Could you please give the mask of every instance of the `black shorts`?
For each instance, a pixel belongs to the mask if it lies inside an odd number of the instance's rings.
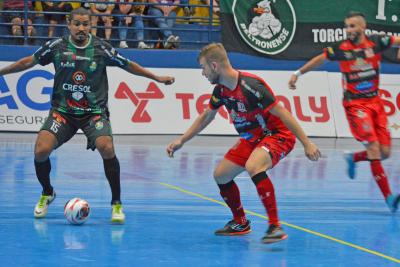
[[[112,132],[110,122],[107,114],[94,114],[76,115],[64,113],[58,111],[54,109],[51,109],[48,117],[40,130],[40,131],[45,130],[54,134],[58,142],[56,149],[57,148],[72,138],[80,128],[83,131],[87,138],[87,149],[96,150],[95,142],[97,137],[104,136],[112,136]]]

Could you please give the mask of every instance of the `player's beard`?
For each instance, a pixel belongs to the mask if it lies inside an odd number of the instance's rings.
[[[356,32],[352,34],[348,34],[347,39],[351,41],[350,42],[354,43],[355,44],[359,44],[359,42],[361,38],[361,34],[357,32]]]
[[[85,44],[88,38],[88,34],[87,34],[84,32],[78,32],[75,36],[74,41],[78,44],[80,45]]]

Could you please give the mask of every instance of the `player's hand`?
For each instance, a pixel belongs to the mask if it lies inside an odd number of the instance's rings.
[[[168,145],[166,150],[169,157],[173,157],[175,151],[179,150],[183,145],[182,141],[179,139],[176,140],[172,142]]]
[[[292,90],[296,89],[296,83],[298,79],[298,77],[297,76],[293,74],[290,79],[288,84],[290,89],[292,89]]]
[[[321,153],[318,148],[314,143],[310,142],[304,147],[304,148],[306,156],[312,161],[316,161],[321,157]]]
[[[174,83],[175,82],[175,78],[174,77],[166,76],[158,76],[156,80],[161,83],[165,84],[166,85],[170,85]]]

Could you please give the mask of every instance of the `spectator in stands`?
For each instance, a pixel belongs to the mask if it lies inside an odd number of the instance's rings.
[[[174,25],[176,18],[176,10],[181,1],[178,0],[149,0],[149,3],[155,4],[149,7],[148,14],[153,17],[152,19],[157,26],[160,30],[163,36],[164,44],[164,48],[169,49],[178,47],[180,41],[179,36],[174,36],[171,29]]]
[[[48,32],[48,37],[54,37],[55,25],[60,24],[65,24],[65,20],[66,16],[65,14],[58,14],[61,12],[68,13],[72,10],[81,6],[79,2],[73,2],[65,1],[61,2],[51,1],[43,1],[42,3],[42,7],[44,12],[57,12],[57,14],[53,13],[46,13],[45,16],[46,20],[49,21],[50,24]]]
[[[127,40],[128,28],[133,22],[134,29],[136,36],[135,36],[138,42],[138,49],[147,49],[151,47],[144,43],[144,26],[142,14],[143,14],[146,5],[141,5],[129,4],[132,3],[146,3],[148,0],[117,0],[118,6],[118,10],[117,12],[120,16],[117,17],[119,22],[119,36],[120,40],[119,48],[128,48]],[[127,16],[121,16],[125,14]]]
[[[25,7],[25,0],[3,0],[3,10],[8,12],[3,14],[7,23],[11,23],[11,34],[14,36],[20,36],[24,35],[23,28],[24,23],[25,25],[25,17],[24,13]],[[35,35],[35,31],[32,23],[34,16],[32,13],[28,13],[27,26],[28,24],[27,31],[27,36],[31,36]],[[31,12],[33,8],[32,5],[32,1],[27,1],[27,5],[26,10]]]
[[[91,19],[91,24],[92,28],[91,30],[91,34],[95,36],[97,35],[97,25],[99,20],[100,20],[104,23],[105,29],[105,38],[106,40],[110,40],[112,31],[111,32],[112,27],[112,23],[113,19],[111,15],[114,8],[114,4],[108,3],[106,2],[114,2],[114,0],[97,0],[96,3],[91,3],[90,6],[90,10],[92,14]]]
[[[219,4],[219,0],[190,0],[193,1],[193,4],[198,5],[206,5],[209,7],[205,7],[197,6],[193,8],[193,16],[194,18],[190,21],[193,23],[198,23],[202,25],[206,25],[210,24],[210,18],[211,16],[212,25],[219,25],[219,17],[220,11]],[[210,9],[212,5],[212,13],[210,16]]]

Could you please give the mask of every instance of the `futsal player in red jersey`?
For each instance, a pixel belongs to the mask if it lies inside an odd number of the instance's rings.
[[[187,142],[207,126],[214,118],[221,106],[225,106],[229,113],[235,127],[241,138],[226,154],[214,171],[214,179],[219,187],[221,196],[231,210],[233,217],[223,228],[216,231],[216,235],[242,235],[250,232],[250,222],[246,217],[240,198],[240,193],[234,179],[237,175],[246,170],[255,184],[258,194],[267,212],[269,220],[269,226],[265,235],[262,239],[262,243],[273,243],[286,239],[287,235],[282,228],[279,222],[274,187],[266,171],[272,168],[293,149],[296,137],[300,140],[304,147],[306,156],[311,160],[316,161],[320,156],[320,151],[308,138],[299,125],[289,112],[281,106],[269,86],[260,77],[234,69],[231,65],[223,45],[218,43],[214,43],[204,47],[201,51],[198,58],[203,74],[211,83],[216,85],[210,99],[208,107],[182,136],[167,146],[167,152],[170,157]]]
[[[381,35],[365,36],[366,22],[364,14],[357,12],[350,12],[344,20],[347,35],[347,39],[324,49],[323,53],[313,58],[291,76],[288,87],[294,90],[299,76],[321,65],[327,60],[339,61],[342,77],[342,83],[344,91],[343,104],[348,122],[353,136],[365,145],[366,150],[354,153],[346,153],[345,158],[348,165],[348,174],[351,179],[355,178],[356,163],[362,161],[369,161],[372,173],[381,191],[390,210],[394,212],[399,208],[400,194],[395,195],[391,191],[387,176],[381,164],[381,160],[389,158],[391,150],[391,140],[387,118],[382,101],[379,95],[379,72],[382,52],[395,45],[400,45],[400,37]]]

